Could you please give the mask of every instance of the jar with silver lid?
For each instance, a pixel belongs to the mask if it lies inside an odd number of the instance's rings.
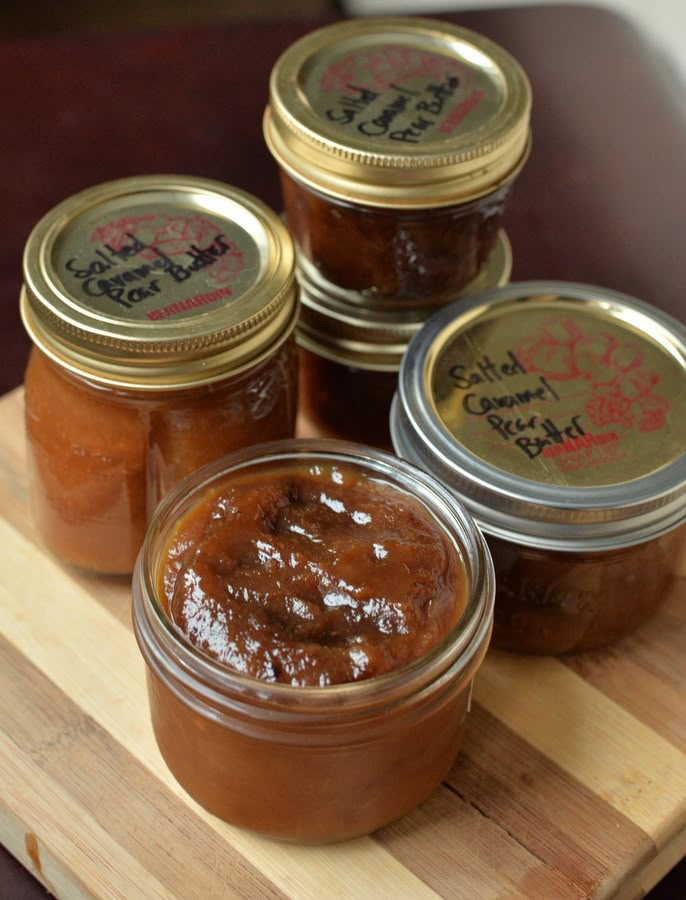
[[[403,362],[391,418],[392,441],[398,454],[437,476],[461,497],[486,535],[494,559],[497,585],[494,645],[527,652],[555,654],[598,647],[628,634],[650,617],[673,586],[683,560],[686,543],[686,328],[650,304],[602,287],[544,281],[512,284],[438,311],[412,341]]]

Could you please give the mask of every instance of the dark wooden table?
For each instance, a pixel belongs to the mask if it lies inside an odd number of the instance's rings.
[[[270,67],[281,50],[319,21],[101,36],[88,35],[3,41],[0,45],[0,189],[4,219],[0,256],[0,394],[20,384],[29,346],[17,312],[23,243],[34,222],[52,205],[77,190],[104,180],[136,173],[177,172],[213,177],[241,186],[279,207],[277,173],[260,135]],[[586,7],[534,7],[443,15],[498,40],[521,61],[531,78],[534,98],[532,155],[517,185],[506,223],[515,255],[513,278],[554,278],[602,284],[634,295],[686,319],[686,293],[683,286],[683,249],[686,232],[686,123],[683,92],[639,33],[616,15]],[[0,858],[0,898],[43,896],[45,890],[6,854]],[[651,898],[686,896],[684,863],[651,892]]]

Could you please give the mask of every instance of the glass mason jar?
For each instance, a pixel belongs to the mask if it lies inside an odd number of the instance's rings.
[[[316,270],[302,261],[295,269],[300,286],[301,311],[295,335],[300,349],[300,403],[304,418],[322,436],[353,440],[391,450],[389,417],[402,357],[412,336],[421,328],[431,312],[425,308],[370,309],[352,292],[335,289],[317,277]],[[507,283],[511,270],[511,248],[505,232],[501,231],[495,248],[475,279],[454,300]]]
[[[245,450],[203,468],[186,479],[163,501],[152,520],[133,577],[133,628],[146,663],[152,724],[161,753],[175,778],[205,808],[231,823],[291,841],[315,843],[346,839],[372,831],[411,810],[436,788],[452,764],[462,740],[474,676],[483,659],[489,641],[494,596],[492,565],[484,540],[461,504],[442,485],[392,455],[344,442],[292,440]],[[346,473],[338,481],[343,485],[350,473],[390,497],[393,504],[416,506],[437,525],[464,578],[460,600],[443,636],[425,652],[405,664],[374,677],[342,683],[293,683],[253,677],[200,649],[172,620],[164,593],[169,590],[165,559],[175,527],[217,490],[255,479],[261,489],[283,471],[297,471],[300,466],[316,479],[331,468]],[[373,552],[363,515],[355,514],[355,559],[373,567]],[[320,652],[326,667],[330,648],[341,644],[334,633],[306,643],[305,657]],[[204,632],[213,634],[212,647],[218,646],[214,625],[201,615]],[[321,610],[326,614],[331,602],[320,597]],[[243,641],[248,655],[254,645],[252,637]],[[275,640],[271,629],[265,641]]]
[[[305,36],[285,51],[272,68],[270,97],[264,120],[264,138],[280,169],[285,214],[298,250],[332,285],[361,293],[368,303],[380,306],[435,306],[453,297],[475,278],[495,246],[508,194],[529,153],[531,90],[524,71],[506,51],[483,36],[444,22],[419,18],[360,18],[336,23]]]
[[[512,284],[437,312],[413,340],[402,364],[391,420],[392,441],[398,454],[436,476],[459,495],[482,529],[494,558],[497,588],[493,641],[499,647],[536,654],[559,654],[601,647],[630,633],[654,614],[683,570],[686,535],[686,453],[683,426],[686,415],[686,329],[674,319],[647,303],[601,287],[545,281]]]
[[[37,225],[26,243],[21,311],[34,344],[25,376],[25,404],[30,486],[36,523],[45,544],[63,561],[101,573],[131,573],[148,521],[159,500],[179,479],[202,464],[247,444],[293,436],[297,402],[297,354],[293,334],[297,312],[293,244],[278,217],[254,197],[220,183],[190,177],[146,176],[102,184],[69,198],[49,212]]]

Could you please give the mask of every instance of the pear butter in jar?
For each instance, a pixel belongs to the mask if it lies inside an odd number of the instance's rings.
[[[508,194],[529,153],[531,88],[522,67],[503,48],[474,32],[440,21],[418,18],[366,18],[344,21],[308,34],[288,48],[272,67],[270,97],[264,120],[265,139],[280,168],[285,215],[300,255],[334,286],[361,293],[368,304],[383,306],[435,306],[456,296],[478,273],[495,246]]]
[[[317,843],[352,838],[374,830],[410,811],[438,786],[455,759],[465,731],[473,680],[487,649],[492,624],[494,587],[492,563],[483,537],[458,499],[436,480],[389,454],[341,441],[288,441],[248,448],[195,471],[165,498],[153,517],[133,578],[133,624],[146,665],[152,724],[159,748],[172,774],[198,803],[233,824],[291,841]]]
[[[402,357],[410,340],[420,329],[430,314],[428,308],[369,308],[352,292],[336,289],[316,276],[316,270],[301,259],[295,271],[300,284],[301,310],[295,336],[300,349],[300,400],[304,421],[313,426],[320,435],[362,442],[387,449],[391,448],[389,417]],[[455,299],[507,283],[511,270],[511,248],[505,232],[501,231],[494,249],[474,280]]]
[[[130,573],[150,517],[160,498],[189,471],[230,451],[256,442],[288,437],[293,435],[297,400],[297,357],[293,334],[297,310],[292,241],[278,217],[259,200],[233,187],[193,177],[143,176],[106,183],[79,193],[52,209],[36,226],[26,243],[21,311],[33,344],[25,379],[25,402],[30,484],[36,523],[46,546],[64,561],[100,573]]]
[[[684,573],[686,530],[686,329],[679,322],[647,303],[601,287],[544,281],[513,284],[436,312],[412,342],[402,364],[390,427],[396,452],[440,478],[462,499],[484,532],[495,563],[497,592],[493,641],[496,646],[531,653],[558,654],[603,646],[628,634],[650,618]]]

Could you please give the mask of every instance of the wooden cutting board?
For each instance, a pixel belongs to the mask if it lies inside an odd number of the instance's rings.
[[[41,550],[31,523],[25,475],[21,389],[0,400],[0,840],[52,891],[60,896],[216,898],[229,897],[482,898],[640,897],[686,853],[686,581],[684,577],[655,620],[614,648],[565,660],[519,657],[491,650],[475,684],[475,696],[464,749],[440,789],[413,813],[369,837],[342,844],[312,848],[276,843],[226,825],[197,806],[172,779],[157,749],[149,723],[143,664],[130,625],[128,582],[83,576],[66,569]]]

